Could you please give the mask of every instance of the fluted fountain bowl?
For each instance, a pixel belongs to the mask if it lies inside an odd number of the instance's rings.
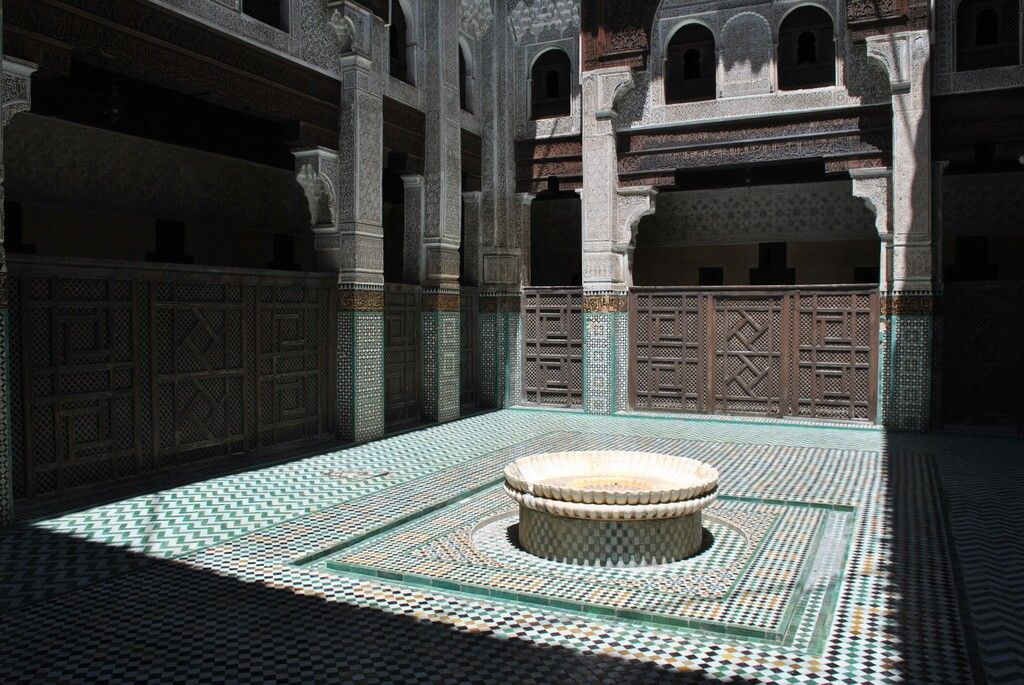
[[[588,565],[615,566],[636,566],[675,561],[695,555],[703,546],[702,510],[717,498],[718,469],[697,460],[662,454],[622,451],[590,451],[536,454],[518,459],[505,468],[505,491],[519,506],[518,538],[522,547],[535,555],[552,560]]]

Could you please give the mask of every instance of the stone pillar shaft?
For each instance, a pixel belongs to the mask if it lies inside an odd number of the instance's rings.
[[[911,31],[867,38],[867,54],[882,64],[888,73],[892,94],[893,124],[893,154],[891,192],[891,249],[883,250],[885,274],[880,279],[885,288],[881,294],[880,359],[881,376],[879,385],[880,421],[887,427],[899,430],[926,430],[931,424],[932,376],[932,350],[934,327],[933,244],[931,231],[932,171],[930,140],[930,44],[928,31]]]

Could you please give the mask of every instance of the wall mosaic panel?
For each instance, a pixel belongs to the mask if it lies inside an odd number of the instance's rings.
[[[334,342],[327,324],[333,304],[328,279],[319,276],[281,275],[269,272],[142,268],[116,263],[88,266],[26,258],[11,263],[13,354],[17,354],[17,378],[11,393],[18,399],[14,417],[15,497],[30,497],[108,482],[117,478],[214,457],[249,453],[288,443],[331,435],[330,352]]]
[[[460,406],[464,410],[476,407],[480,400],[480,326],[478,309],[479,305],[479,298],[475,289],[463,288],[461,292],[460,308],[460,335],[461,339],[460,350],[461,361],[460,384]]]

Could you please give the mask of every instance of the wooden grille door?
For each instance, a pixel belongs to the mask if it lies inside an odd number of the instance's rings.
[[[385,382],[386,426],[390,430],[420,419],[419,374],[419,338],[420,322],[419,289],[416,285],[386,284],[385,289]]]
[[[721,413],[780,415],[783,401],[781,394],[784,332],[783,298],[778,296],[757,297],[747,296],[735,297],[716,297],[712,312],[714,337],[713,346],[710,352],[713,371],[709,380],[714,411]]]
[[[524,290],[523,329],[524,362],[523,383],[526,403],[567,407],[576,407],[582,405],[582,288],[529,288]]]
[[[851,286],[807,286],[800,288],[729,288],[701,289],[635,288],[631,294],[631,391],[635,408],[723,414],[787,415],[869,421],[875,417],[877,382],[878,293],[874,289]]]

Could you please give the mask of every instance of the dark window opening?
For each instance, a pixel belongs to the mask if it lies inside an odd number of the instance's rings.
[[[461,44],[459,50],[459,84],[460,106],[463,111],[472,113],[472,108],[470,103],[468,77],[469,77],[467,64]]]
[[[787,244],[783,242],[759,243],[759,252],[758,267],[751,269],[749,273],[751,285],[792,285],[796,283],[795,270],[787,266]]]
[[[812,64],[817,62],[816,51],[816,37],[814,33],[805,31],[798,36],[797,43],[797,64]]]
[[[724,271],[722,267],[700,267],[698,271],[698,284],[701,286],[720,286],[724,285]]]
[[[194,263],[194,258],[186,253],[185,224],[180,221],[156,219],[155,224],[155,252],[146,254],[146,261],[185,264],[190,264]]]
[[[714,39],[710,30],[698,24],[690,24],[679,29],[673,36],[666,50],[665,77],[665,97],[668,104],[712,99],[716,98],[716,70],[717,66]]]
[[[288,31],[288,0],[242,0],[242,12],[247,15],[263,23],[283,31]]]
[[[398,0],[391,0],[391,22],[389,30],[390,60],[390,73],[393,77],[414,85],[408,58],[409,46],[407,18]]]
[[[998,265],[989,262],[990,252],[989,237],[985,235],[957,236],[954,245],[954,263],[946,265],[944,278],[948,281],[990,281],[999,279],[999,272]]]
[[[536,119],[570,116],[571,111],[570,86],[570,76],[571,64],[568,56],[563,50],[549,50],[540,56],[533,65],[531,72],[531,118]]]
[[[405,281],[404,264],[405,221],[404,186],[401,176],[398,172],[387,169],[383,172],[382,187],[382,216],[384,264],[384,277],[386,283],[401,283]]]
[[[4,201],[4,236],[3,245],[6,253],[35,254],[35,246],[24,242],[22,203],[13,201]]]
[[[860,266],[854,267],[854,278],[853,282],[859,284],[878,284],[880,280],[880,269],[877,264],[872,266]]]
[[[778,78],[780,90],[795,90],[834,86],[836,81],[835,66],[835,47],[833,23],[831,17],[822,9],[810,6],[803,6],[789,13],[783,21],[779,33]]]
[[[295,235],[284,233],[275,233],[273,236],[273,261],[267,264],[267,268],[271,269],[292,271],[299,270],[300,266],[295,262]]]
[[[957,9],[957,71],[1018,65],[1020,62],[1019,0],[963,0]]]

